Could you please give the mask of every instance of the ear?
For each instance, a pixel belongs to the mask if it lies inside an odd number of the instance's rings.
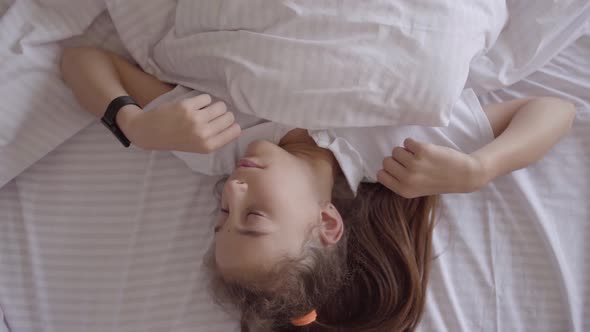
[[[327,246],[336,244],[341,238],[343,234],[344,228],[343,222],[342,218],[340,214],[333,204],[329,203],[320,209],[321,217],[320,238],[323,245]]]

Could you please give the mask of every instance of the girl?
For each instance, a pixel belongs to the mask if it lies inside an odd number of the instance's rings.
[[[481,107],[471,91],[466,91],[455,108],[449,128],[425,128],[417,127],[344,129],[309,131],[257,120],[229,112],[223,102],[213,102],[210,96],[163,83],[114,54],[90,48],[65,49],[62,61],[64,79],[85,109],[102,119],[123,143],[127,140],[142,149],[182,151],[192,154],[176,153],[197,171],[231,174],[223,187],[215,230],[215,243],[205,261],[211,275],[213,293],[221,303],[233,305],[241,311],[243,330],[304,331],[402,331],[415,329],[424,305],[428,276],[436,194],[472,192],[499,176],[524,167],[541,158],[567,131],[574,119],[573,104],[553,98],[532,98]],[[410,139],[403,140],[403,147],[390,147],[407,134],[442,144],[437,145]]]

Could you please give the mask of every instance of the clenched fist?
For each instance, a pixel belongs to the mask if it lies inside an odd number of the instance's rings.
[[[169,150],[198,153],[210,153],[234,140],[240,135],[241,129],[235,121],[234,115],[227,111],[226,105],[222,102],[218,102],[211,104],[212,100],[209,95],[205,94],[175,102],[162,104],[151,111],[146,112],[134,106],[125,106],[118,115],[117,121],[125,134],[131,142],[141,148],[151,150]]]
[[[392,156],[383,159],[383,169],[378,172],[377,180],[386,187],[404,197],[409,198],[446,193],[462,193],[475,191],[485,184],[487,180],[483,167],[479,161],[472,156],[450,148],[416,141],[411,139],[406,139],[403,147],[397,147],[393,149]]]

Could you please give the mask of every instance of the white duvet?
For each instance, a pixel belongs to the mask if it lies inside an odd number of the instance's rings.
[[[0,9],[9,8],[0,18],[0,225],[0,331],[230,331],[238,329],[235,319],[217,309],[207,294],[199,262],[211,238],[211,215],[217,207],[213,193],[217,178],[197,175],[170,153],[125,150],[97,123],[81,110],[61,81],[57,65],[59,47],[54,41],[81,33],[102,10],[101,1],[77,1],[95,11],[85,16],[53,11],[51,4],[63,4],[67,1],[12,1],[0,0]],[[580,10],[569,12],[568,22],[581,21],[575,30],[575,45],[563,38],[558,57],[534,63],[516,85],[486,96],[483,100],[505,100],[525,95],[556,94],[577,101],[578,113],[572,133],[535,166],[499,179],[477,194],[445,196],[435,236],[435,252],[441,254],[434,263],[425,315],[420,328],[424,331],[580,331],[590,330],[590,259],[587,238],[590,234],[590,105],[590,39],[587,20],[583,20],[585,2],[578,2]],[[124,52],[108,16],[102,15],[94,21],[85,37],[67,42],[73,44],[94,44]],[[166,11],[150,12],[148,5],[137,9],[153,14],[170,15]],[[537,35],[541,45],[547,39]]]

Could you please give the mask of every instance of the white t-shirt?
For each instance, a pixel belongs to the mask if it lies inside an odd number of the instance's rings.
[[[320,147],[331,150],[337,159],[351,190],[355,193],[360,182],[375,182],[377,172],[381,169],[382,161],[385,157],[390,155],[395,146],[401,146],[404,140],[409,137],[417,140],[445,146],[469,153],[483,146],[494,138],[490,124],[474,92],[469,89],[463,92],[459,101],[454,108],[449,127],[402,126],[396,127],[348,128],[323,130],[310,130],[309,134]],[[176,156],[185,161],[188,167],[197,172],[209,175],[226,175],[232,173],[237,162],[243,155],[248,145],[255,140],[263,139],[277,144],[293,128],[234,111],[236,122],[242,127],[242,133],[238,139],[210,154],[202,154],[179,152],[173,152]],[[170,92],[161,96],[145,107],[147,111],[163,103],[192,97],[201,93],[181,86],[178,86]]]

